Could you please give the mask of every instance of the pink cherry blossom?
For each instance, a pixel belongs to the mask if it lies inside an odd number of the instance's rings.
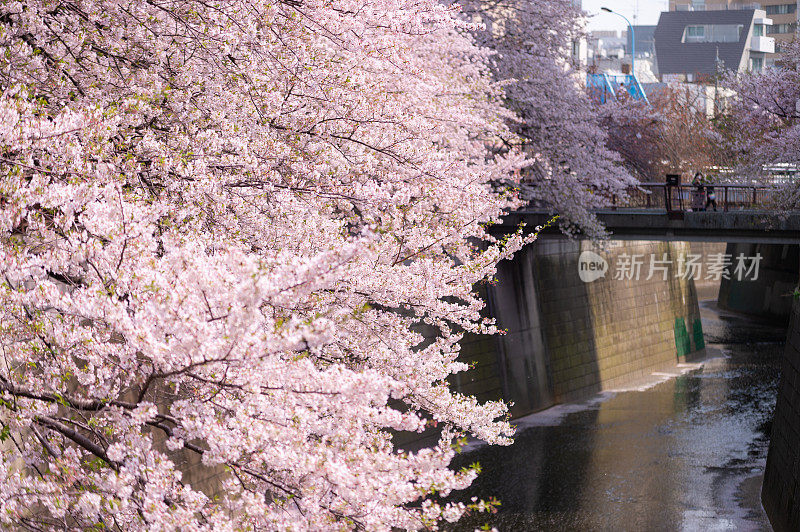
[[[798,70],[800,63],[800,42],[784,44],[780,62],[759,72],[732,74],[727,77],[726,84],[736,91],[736,97],[732,99],[729,115],[723,122],[721,139],[736,157],[736,179],[740,181],[750,179],[756,180],[769,176],[771,169],[792,168],[800,162],[800,129],[797,122],[800,117],[800,80]],[[784,209],[796,209],[800,201],[800,193],[794,184],[788,182],[775,197],[778,206]]]
[[[536,64],[524,82],[572,87],[558,75],[562,63],[531,58],[558,43],[545,42],[501,69],[512,48],[490,50],[475,43],[484,23],[433,0],[223,0],[86,0],[79,2],[28,0],[0,4],[0,472],[0,526],[55,530],[100,527],[123,530],[271,530],[416,529],[458,520],[468,506],[439,503],[437,497],[468,486],[478,473],[449,470],[455,438],[467,433],[491,443],[508,444],[512,431],[503,402],[481,403],[449,389],[447,377],[468,367],[457,359],[463,333],[497,333],[473,287],[494,274],[495,265],[535,238],[522,232],[497,241],[485,231],[506,210],[520,206],[513,175],[536,160],[552,174],[545,180],[558,199],[573,191],[567,212],[602,188],[589,171],[616,171],[613,161],[590,166],[588,159],[604,153],[591,115],[573,86],[561,102],[580,107],[573,115],[547,118],[564,127],[564,143],[589,138],[591,150],[550,148],[545,131],[530,132],[541,108],[501,82]],[[444,429],[439,445],[410,454],[394,447],[390,431],[423,431],[429,418]],[[517,149],[514,112],[520,113],[533,147]],[[421,322],[435,327],[435,339],[416,333]],[[614,174],[605,190],[616,190],[623,179]],[[509,94],[517,101],[511,112],[501,104]]]

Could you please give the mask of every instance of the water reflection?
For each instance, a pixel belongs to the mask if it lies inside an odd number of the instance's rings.
[[[519,431],[515,445],[507,448],[483,447],[457,458],[455,467],[479,461],[484,471],[468,493],[459,495],[459,499],[496,497],[502,501],[501,511],[493,516],[478,516],[460,523],[457,530],[470,530],[487,522],[501,530],[770,530],[759,501],[761,478],[767,451],[771,417],[777,391],[782,329],[717,312],[708,304],[703,307],[704,326],[709,332],[709,339],[728,341],[709,345],[710,358],[701,368],[642,391],[620,393],[602,402],[588,403],[584,409],[567,415],[560,421]]]

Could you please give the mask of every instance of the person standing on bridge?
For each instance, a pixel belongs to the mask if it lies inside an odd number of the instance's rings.
[[[705,210],[704,203],[706,199],[705,196],[705,188],[703,184],[703,180],[704,178],[702,173],[697,171],[691,184],[697,188],[693,191],[692,198],[692,210],[701,211]]]
[[[709,205],[713,205],[713,209],[716,213],[717,209],[716,197],[714,187],[710,185],[706,185],[706,198],[705,210],[708,210]]]

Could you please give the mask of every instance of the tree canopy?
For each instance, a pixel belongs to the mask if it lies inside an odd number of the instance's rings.
[[[219,530],[435,528],[440,521],[455,521],[468,509],[461,503],[442,504],[437,497],[470,484],[476,470],[450,471],[454,437],[467,433],[491,443],[508,443],[512,433],[504,403],[482,403],[449,390],[447,377],[468,367],[457,360],[462,332],[495,333],[493,321],[483,318],[474,285],[493,274],[496,263],[532,239],[519,234],[499,242],[487,235],[486,225],[520,203],[513,186],[515,172],[541,157],[551,137],[544,129],[536,133],[540,150],[521,150],[509,124],[518,121],[495,69],[497,54],[475,43],[480,21],[466,21],[457,8],[429,0],[85,0],[80,2],[29,0],[0,3],[0,466],[0,524],[32,529]],[[559,149],[543,167],[558,168],[544,184],[577,193],[606,185],[581,156],[599,132],[576,126],[555,136]],[[444,428],[440,445],[414,453],[395,450],[390,431],[422,431],[430,418]],[[557,103],[568,83],[550,66],[527,72],[527,79]],[[437,337],[424,339],[412,326],[423,322],[438,329]],[[214,490],[199,484],[197,467],[216,478]],[[540,121],[533,104],[523,103],[527,123]],[[579,114],[561,117],[555,128],[585,119]],[[507,77],[528,68],[524,59],[515,60]]]

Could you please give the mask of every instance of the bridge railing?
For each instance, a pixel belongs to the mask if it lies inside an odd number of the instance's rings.
[[[637,187],[629,190],[627,198],[612,196],[608,198],[609,202],[607,206],[613,209],[654,209],[672,211],[682,211],[704,209],[709,195],[708,186],[701,191],[696,186],[689,184],[670,186],[663,183],[642,183]],[[778,188],[773,186],[757,185],[725,184],[715,184],[711,186],[715,195],[716,207],[718,211],[745,210],[762,210],[771,208],[774,204]],[[709,205],[709,209],[713,210],[713,206]]]
[[[607,101],[627,97],[637,100],[643,100],[649,104],[649,101],[643,88],[637,77],[631,74],[625,75],[614,75],[606,73],[587,73],[586,88],[591,98],[600,103],[606,103]]]

